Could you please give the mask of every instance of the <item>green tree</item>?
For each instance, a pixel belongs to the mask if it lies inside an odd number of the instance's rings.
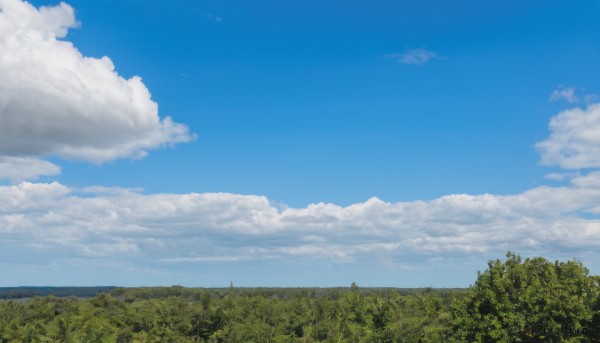
[[[508,251],[506,261],[489,261],[487,270],[479,274],[476,283],[468,291],[465,297],[454,305],[454,322],[456,337],[459,341],[476,342],[557,342],[588,340],[594,313],[594,306],[598,300],[599,289],[597,284],[583,265],[577,261],[557,262],[553,263],[540,257],[530,258],[524,260],[520,257]]]

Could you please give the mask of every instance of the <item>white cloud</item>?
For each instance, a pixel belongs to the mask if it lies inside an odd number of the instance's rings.
[[[550,100],[553,101],[564,100],[571,104],[575,104],[579,102],[579,98],[576,96],[574,87],[569,87],[559,86],[558,88],[554,90],[550,97]]]
[[[120,158],[140,158],[146,155],[148,150],[193,139],[186,126],[174,122],[168,117],[161,119],[158,113],[158,108],[140,77],[125,79],[116,72],[109,57],[95,58],[83,56],[70,42],[63,40],[69,29],[77,26],[73,9],[64,3],[51,7],[36,8],[22,0],[0,0],[0,106],[0,156],[27,157],[59,156],[63,158],[100,163]],[[46,174],[48,167],[42,170]]]
[[[40,176],[52,176],[60,174],[61,170],[60,167],[50,162],[35,158],[21,157],[6,157],[0,156],[0,180],[7,179],[14,183],[16,183],[28,180],[34,180]]]
[[[436,256],[476,256],[486,253],[500,254],[509,249],[521,252],[550,253],[556,249],[576,249],[593,253],[600,243],[600,219],[582,217],[579,213],[600,214],[600,172],[574,177],[566,187],[539,187],[511,196],[455,194],[428,201],[388,203],[376,198],[344,207],[333,204],[318,203],[300,209],[275,206],[266,197],[223,193],[189,194],[143,194],[121,189],[114,190],[88,188],[84,196],[61,184],[23,183],[19,185],[0,187],[0,242],[20,247],[27,256],[41,255],[50,260],[63,258],[94,259],[105,257],[130,261],[141,268],[165,268],[172,264],[223,263],[246,261],[283,261],[287,263],[311,263],[324,260],[329,263],[365,265],[399,263],[419,265]]]
[[[414,49],[409,49],[402,53],[397,53],[384,55],[384,59],[388,59],[393,60],[401,64],[420,65],[428,63],[430,60],[438,57],[438,53],[421,48],[416,48]]]
[[[556,181],[563,181],[571,178],[576,174],[566,173],[549,173],[544,176],[548,179]]]
[[[536,147],[541,154],[541,163],[545,165],[557,165],[565,169],[600,168],[600,104],[589,104],[586,108],[575,108],[564,111],[551,119],[549,126],[550,131],[550,135],[547,139],[536,144]]]

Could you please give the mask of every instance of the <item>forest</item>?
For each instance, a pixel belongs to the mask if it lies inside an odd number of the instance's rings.
[[[107,286],[109,287],[0,287],[0,299],[17,299],[30,298],[36,296],[48,296],[50,295],[60,297],[66,297],[70,296],[81,297],[92,297],[104,292],[110,291],[118,287]]]
[[[489,261],[487,270],[479,273],[473,285],[466,289],[430,289],[363,288],[355,284],[344,288],[244,288],[232,287],[217,289],[170,287],[128,288],[107,289],[98,295],[86,298],[46,296],[37,296],[25,301],[0,300],[0,342],[282,342],[600,342],[600,277],[589,275],[589,271],[578,260],[552,262],[540,257],[523,259],[519,256],[509,252],[504,260]]]

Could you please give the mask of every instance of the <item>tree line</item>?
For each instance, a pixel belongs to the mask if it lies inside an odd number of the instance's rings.
[[[316,288],[249,288],[195,289],[181,287],[151,288],[119,288],[92,298],[82,299],[73,297],[63,298],[51,296],[37,297],[25,302],[0,301],[0,341],[7,342],[310,342],[600,342],[600,277],[589,275],[589,271],[578,261],[552,262],[542,258],[523,259],[509,252],[505,261],[489,261],[487,270],[478,274],[475,284],[467,289],[420,289],[362,288],[354,284],[349,288],[320,289]]]
[[[81,297],[92,297],[104,292],[108,292],[117,288],[109,286],[101,287],[39,287],[0,287],[0,299],[17,299],[28,298],[36,296],[46,296],[51,295],[59,297],[66,297],[70,296]]]

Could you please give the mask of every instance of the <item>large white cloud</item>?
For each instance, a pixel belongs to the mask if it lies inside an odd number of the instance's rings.
[[[109,57],[96,58],[84,57],[71,42],[63,40],[69,29],[77,26],[73,9],[65,3],[52,7],[42,7],[38,9],[21,0],[0,0],[0,124],[0,155],[27,158],[50,156],[100,163],[120,158],[141,158],[149,151],[163,145],[189,141],[193,138],[185,125],[175,123],[169,118],[160,119],[158,108],[140,77],[135,76],[127,80],[118,75]],[[42,174],[49,172],[47,167]]]
[[[595,168],[600,168],[600,103],[590,104],[584,108],[574,108],[566,110],[551,119],[549,126],[550,130],[550,136],[545,140],[536,144],[536,148],[540,151],[542,158],[542,163],[546,165],[557,165],[563,168],[570,169]]]
[[[561,187],[540,187],[511,196],[457,194],[426,201],[389,203],[375,198],[346,207],[321,203],[301,208],[283,208],[275,206],[265,197],[222,193],[161,194],[147,195],[130,190],[101,188],[73,189],[58,183],[27,183],[0,187],[0,241],[19,247],[29,256],[42,254],[46,259],[59,259],[65,256],[84,260],[102,258],[130,261],[140,268],[165,268],[174,265],[236,262],[246,260],[273,260],[293,262],[327,261],[331,263],[387,264],[441,256],[465,256],[489,253],[500,254],[507,250],[545,254],[572,249],[593,253],[600,244],[600,220],[595,217],[600,211],[600,173],[596,172],[574,178],[569,185]]]

